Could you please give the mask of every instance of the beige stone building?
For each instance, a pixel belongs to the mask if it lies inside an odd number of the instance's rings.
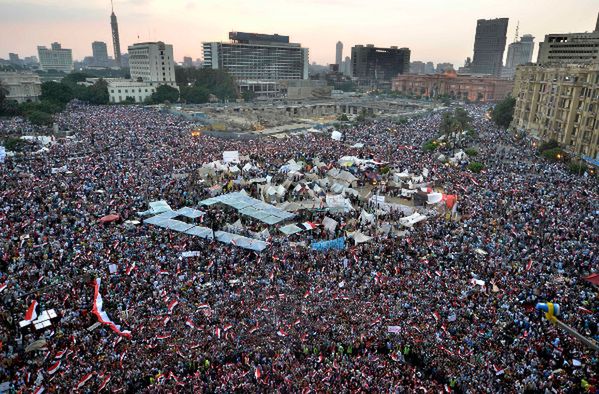
[[[8,91],[7,100],[14,100],[19,103],[28,102],[37,102],[41,94],[41,87],[42,83],[38,74],[23,72],[0,72],[0,82],[3,88]]]
[[[512,128],[521,131],[525,131],[533,137],[543,141],[556,140],[564,149],[577,156],[582,155],[595,159],[599,159],[599,63],[585,65],[519,66],[516,73],[513,95],[517,100],[515,107]]]

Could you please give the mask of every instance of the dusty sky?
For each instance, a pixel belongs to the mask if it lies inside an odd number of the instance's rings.
[[[325,64],[334,62],[336,41],[341,40],[344,44],[344,57],[349,56],[351,45],[372,43],[378,46],[410,47],[412,60],[448,62],[460,67],[467,56],[472,56],[476,19],[483,18],[509,17],[508,43],[513,41],[517,21],[520,20],[520,34],[534,34],[537,44],[547,33],[590,31],[594,28],[599,8],[599,0],[316,0],[114,0],[115,12],[118,18],[122,52],[126,52],[127,46],[137,41],[160,40],[174,45],[175,58],[179,61],[185,56],[202,58],[201,41],[227,41],[229,31],[246,31],[289,35],[292,42],[298,42],[310,49],[310,61]],[[72,48],[75,60],[91,54],[91,42],[96,40],[108,43],[108,55],[112,55],[109,0],[0,0],[0,57],[8,58],[8,52],[17,52],[21,57],[35,55],[37,45],[49,46],[52,41],[62,42],[63,47]]]

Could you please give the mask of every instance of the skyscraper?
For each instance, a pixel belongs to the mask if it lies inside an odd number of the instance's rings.
[[[340,41],[338,41],[336,45],[336,64],[340,66],[341,66],[342,61],[343,47],[343,43]]]
[[[107,46],[105,42],[94,41],[92,44],[92,53],[94,65],[106,67],[108,65],[108,61]]]
[[[501,72],[503,56],[505,50],[507,29],[509,18],[498,18],[489,20],[479,19],[477,23],[476,33],[474,47],[474,53],[471,68],[471,72],[479,74],[491,74],[495,76],[500,76]]]
[[[72,53],[71,49],[62,48],[60,43],[55,42],[51,44],[51,49],[49,49],[44,46],[38,46],[38,53],[40,64],[40,70],[46,71],[49,70],[61,71],[69,74],[73,69]]]
[[[117,18],[114,12],[112,4],[112,0],[111,1],[111,7],[112,11],[111,16],[111,25],[113,44],[114,53],[114,57],[115,61],[120,68],[121,65],[121,59],[120,42],[119,35]]]
[[[352,76],[365,80],[375,81],[379,80],[384,81],[389,81],[399,74],[409,73],[410,64],[410,48],[399,48],[395,45],[388,48],[375,47],[374,45],[370,44],[364,46],[359,44],[351,48]]]
[[[502,70],[501,77],[513,78],[517,66],[531,62],[534,46],[534,37],[529,34],[525,34],[519,40],[509,44],[508,49],[505,66]]]

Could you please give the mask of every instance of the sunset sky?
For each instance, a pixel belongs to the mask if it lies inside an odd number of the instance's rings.
[[[416,1],[392,0],[126,0],[115,0],[114,7],[118,18],[122,53],[133,42],[160,40],[174,45],[175,57],[178,62],[185,56],[202,58],[201,41],[227,41],[229,31],[246,31],[289,35],[292,42],[298,42],[310,49],[310,61],[325,64],[334,62],[336,41],[341,40],[344,44],[344,56],[349,56],[351,45],[372,43],[378,46],[410,47],[412,60],[454,63],[456,67],[461,66],[467,56],[472,56],[476,20],[482,18],[509,17],[508,43],[513,41],[517,21],[520,20],[520,34],[534,34],[537,44],[548,33],[591,31],[595,25],[599,4],[597,0],[441,0]],[[8,52],[17,52],[21,57],[37,55],[36,47],[57,41],[67,48],[72,48],[75,60],[91,55],[91,41],[106,41],[111,56],[110,0],[67,1],[63,0],[0,0],[0,58],[8,58]]]

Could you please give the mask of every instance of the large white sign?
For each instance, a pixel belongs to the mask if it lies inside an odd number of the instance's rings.
[[[4,146],[0,146],[0,163],[4,163],[6,155],[6,151]]]
[[[223,162],[226,163],[236,162],[237,164],[239,161],[239,152],[237,151],[224,151],[223,154]]]

